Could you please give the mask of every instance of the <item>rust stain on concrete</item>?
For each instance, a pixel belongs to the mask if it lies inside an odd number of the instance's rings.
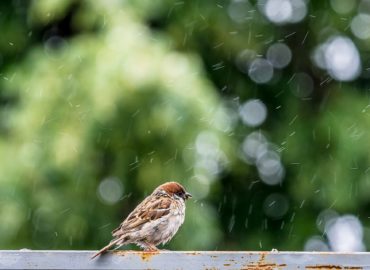
[[[284,264],[278,264],[266,261],[266,254],[267,256],[268,252],[261,252],[261,255],[259,259],[256,263],[253,263],[245,265],[242,269],[247,270],[271,270],[282,269],[286,267],[288,265]]]
[[[160,253],[158,252],[160,251],[151,251],[149,252],[142,252],[138,255],[140,255],[142,260],[145,261],[150,261],[152,257]]]
[[[348,269],[359,270],[363,269],[362,267],[350,266],[331,265],[330,265],[316,265],[312,266],[306,266],[306,269],[319,270],[325,270],[342,269]]]

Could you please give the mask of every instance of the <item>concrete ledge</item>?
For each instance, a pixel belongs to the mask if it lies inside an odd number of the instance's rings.
[[[113,251],[92,260],[90,259],[96,251],[37,251],[23,250],[21,251],[0,251],[0,269],[266,269],[332,269],[370,269],[370,253],[333,253],[327,252],[323,253],[311,252],[245,252],[223,251],[187,251],[183,252],[177,251],[144,252],[132,251]]]

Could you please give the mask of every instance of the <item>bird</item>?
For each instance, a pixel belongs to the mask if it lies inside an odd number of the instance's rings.
[[[160,244],[164,244],[171,240],[185,220],[185,201],[193,196],[185,190],[182,185],[176,182],[166,182],[158,187],[136,207],[118,227],[112,231],[113,238],[108,245],[104,247],[91,257],[92,259],[106,252],[113,246],[120,247],[129,244],[136,244],[145,251],[156,251],[160,250],[156,247]]]

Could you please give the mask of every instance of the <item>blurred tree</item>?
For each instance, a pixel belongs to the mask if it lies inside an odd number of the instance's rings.
[[[163,181],[171,179],[181,181],[200,197],[204,192],[199,186],[206,177],[208,181],[216,177],[204,169],[194,176],[192,169],[197,159],[202,158],[203,153],[197,154],[194,145],[197,134],[203,134],[205,140],[211,138],[225,150],[231,145],[226,139],[227,115],[209,83],[204,77],[199,59],[195,56],[180,54],[168,48],[169,40],[150,33],[132,11],[131,7],[119,4],[106,5],[102,2],[87,2],[70,10],[65,6],[66,2],[49,3],[36,1],[30,8],[30,19],[34,25],[50,25],[50,16],[55,20],[64,18],[62,10],[74,14],[69,17],[88,30],[72,27],[68,32],[80,32],[67,38],[57,30],[45,38],[42,46],[34,45],[21,64],[15,63],[8,71],[9,79],[6,83],[6,95],[12,96],[19,101],[7,110],[6,123],[8,134],[2,141],[3,178],[1,182],[6,202],[2,208],[3,220],[1,224],[2,242],[3,247],[65,248],[98,246],[110,239],[110,232],[144,195],[150,192]],[[200,207],[190,203],[188,223],[183,237],[173,244],[187,249],[195,245],[201,248],[209,248],[216,244],[220,236],[217,218],[214,212],[206,202]],[[221,154],[226,155],[216,147],[210,150],[216,166],[226,166],[226,160],[221,160]],[[195,236],[192,242],[183,241],[190,233]],[[201,147],[211,147],[206,140]],[[9,153],[17,153],[9,159]],[[73,23],[56,22],[61,25]],[[206,181],[203,190],[208,188]]]
[[[110,239],[109,233],[133,207],[158,184],[169,179],[181,181],[198,199],[189,203],[186,223],[169,247],[180,249],[328,249],[361,250],[370,243],[368,226],[369,184],[369,137],[368,62],[370,14],[369,0],[313,2],[301,0],[248,0],[175,2],[169,1],[44,1],[2,3],[3,38],[0,43],[3,80],[0,95],[0,160],[2,164],[0,222],[1,248],[98,248]],[[356,244],[340,247],[331,240],[337,227],[364,245]],[[338,219],[340,214],[352,214],[349,219]],[[342,225],[346,222],[352,225],[348,231]]]

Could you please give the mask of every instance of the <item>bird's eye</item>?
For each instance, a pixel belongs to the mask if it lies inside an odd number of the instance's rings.
[[[176,197],[181,198],[183,197],[183,193],[181,192],[176,192],[175,195]]]

